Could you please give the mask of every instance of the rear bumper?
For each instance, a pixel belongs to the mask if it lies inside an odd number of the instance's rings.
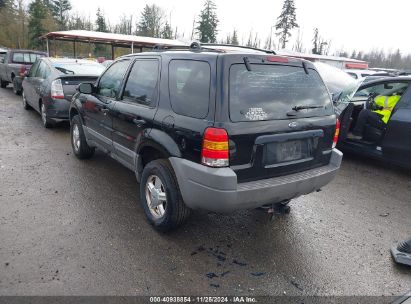
[[[69,117],[70,101],[69,101],[65,99],[50,99],[50,100],[47,104],[47,112],[48,118],[57,121],[69,120]]]
[[[181,193],[184,201],[187,206],[193,209],[203,209],[216,212],[229,212],[237,210],[256,208],[266,204],[279,202],[297,197],[301,195],[308,194],[321,188],[329,183],[336,175],[340,167],[343,154],[335,148],[332,152],[330,163],[326,166],[289,175],[256,181],[238,184],[235,172],[229,168],[211,168],[192,162],[183,159],[171,157],[170,160],[176,174]]]

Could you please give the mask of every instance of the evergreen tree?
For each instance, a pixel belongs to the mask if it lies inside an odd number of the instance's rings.
[[[197,23],[196,31],[199,36],[199,41],[206,43],[215,43],[217,36],[217,28],[219,20],[218,20],[216,12],[216,6],[212,0],[205,0],[204,8],[200,13],[199,17],[199,21]]]
[[[162,29],[161,36],[161,38],[168,39],[173,39],[173,31],[171,27],[167,21]]]
[[[29,47],[37,49],[41,46],[41,42],[38,38],[47,32],[47,30],[44,26],[44,20],[46,19],[49,12],[48,6],[46,4],[43,0],[34,0],[29,6],[29,22],[28,26],[29,32]]]
[[[150,5],[146,5],[143,10],[141,14],[140,19],[137,25],[137,35],[143,36],[160,38],[162,34],[162,30],[164,17],[164,11],[158,6],[154,4]]]
[[[353,50],[351,57],[352,59],[356,59],[357,55],[356,50]]]
[[[312,53],[315,54],[320,54],[319,43],[320,45],[319,38],[319,32],[318,28],[315,28],[314,30],[314,34],[312,42],[313,42],[313,46]]]
[[[277,23],[276,23],[275,27],[277,31],[276,35],[280,37],[280,43],[283,49],[285,48],[288,41],[288,39],[291,35],[291,30],[294,28],[299,27],[296,21],[296,10],[294,0],[284,0],[282,11],[280,15],[277,19]]]
[[[68,13],[72,8],[71,4],[69,0],[52,0],[50,3],[51,8],[53,15],[57,21],[59,25],[60,30],[64,30],[67,29],[67,25]]]
[[[231,44],[235,45],[239,45],[237,30],[234,30],[232,35],[231,38]]]
[[[94,29],[98,32],[108,32],[108,28],[106,22],[106,20],[102,11],[101,11],[99,7],[97,10],[96,17],[96,29]]]

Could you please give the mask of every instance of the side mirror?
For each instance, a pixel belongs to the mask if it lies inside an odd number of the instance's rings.
[[[91,83],[82,83],[78,86],[77,90],[81,93],[86,94],[92,94],[94,91],[94,85]]]

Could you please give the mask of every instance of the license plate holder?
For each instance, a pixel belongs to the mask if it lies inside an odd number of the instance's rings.
[[[302,140],[295,140],[282,142],[270,143],[265,146],[264,157],[264,165],[282,164],[286,163],[290,163],[307,159],[310,159],[312,155],[312,145],[308,139]]]

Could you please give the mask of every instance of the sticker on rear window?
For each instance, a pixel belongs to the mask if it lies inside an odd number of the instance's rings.
[[[265,120],[268,118],[268,114],[261,108],[249,108],[245,116],[248,120],[256,121],[259,120]]]

